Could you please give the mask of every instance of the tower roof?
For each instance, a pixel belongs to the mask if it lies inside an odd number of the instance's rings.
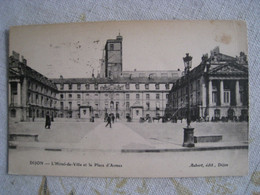
[[[118,40],[122,40],[123,38],[120,34],[119,32],[119,35],[115,38]]]

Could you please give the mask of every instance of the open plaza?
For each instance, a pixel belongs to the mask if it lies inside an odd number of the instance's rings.
[[[194,133],[194,137],[221,136],[221,140],[211,140],[195,143],[195,147],[189,148],[182,146],[183,138],[183,129],[186,125],[186,122],[170,123],[163,123],[159,122],[147,123],[119,121],[113,122],[111,128],[105,127],[106,123],[100,120],[93,123],[89,122],[78,122],[72,119],[61,121],[57,120],[53,122],[50,129],[45,129],[45,124],[43,121],[35,122],[26,122],[10,123],[10,131],[9,136],[14,136],[9,143],[9,167],[10,173],[31,174],[41,174],[71,176],[69,175],[102,177],[110,175],[134,177],[139,176],[161,177],[161,175],[170,177],[175,176],[184,177],[193,174],[198,176],[215,175],[230,175],[229,169],[232,169],[232,175],[241,175],[237,170],[243,170],[246,174],[248,161],[248,123],[244,122],[199,122],[190,124],[195,128]],[[154,167],[162,167],[159,171],[155,171]],[[36,137],[31,137],[27,135],[38,136]],[[16,162],[20,162],[18,167]]]
[[[33,122],[24,122],[10,123],[9,130],[10,128],[9,136],[13,135],[16,138],[9,142],[19,145],[36,147],[44,149],[50,146],[57,148],[69,148],[73,145],[74,149],[97,149],[106,150],[115,149],[119,150],[126,149],[152,149],[163,148],[167,149],[176,148],[182,148],[183,134],[183,128],[187,125],[185,120],[174,123],[169,122],[167,123],[158,122],[156,121],[152,123],[127,122],[124,120],[118,120],[111,124],[113,128],[105,127],[106,123],[101,120],[96,120],[94,123],[90,122],[80,122],[73,119],[58,119],[52,122],[51,129],[45,129],[45,121]],[[195,145],[197,146],[203,146],[208,147],[218,145],[224,146],[227,145],[236,145],[247,144],[248,138],[248,122],[197,122],[190,124],[194,129],[194,136],[221,136],[221,140],[200,142]],[[37,136],[37,141],[29,136],[34,136],[33,135]],[[23,135],[27,135],[27,137],[23,137]]]

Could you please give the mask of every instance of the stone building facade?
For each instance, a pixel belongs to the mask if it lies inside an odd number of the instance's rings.
[[[202,119],[215,121],[220,120],[248,120],[248,66],[247,57],[242,51],[239,57],[233,57],[225,55],[219,52],[219,48],[218,47],[211,51],[210,58],[207,54],[203,55],[201,63],[196,67],[190,71],[190,97],[187,97],[187,77],[185,74],[175,82],[171,90],[166,111],[166,114],[171,117],[178,117],[185,118],[187,109],[187,101],[190,100],[191,110],[191,119],[195,120]]]
[[[120,77],[112,80],[109,78],[91,78],[53,79],[53,81],[56,85],[59,91],[60,104],[58,107],[60,111],[59,112],[58,117],[75,118],[89,118],[93,116],[97,118],[104,118],[106,113],[110,114],[111,113],[120,118],[124,118],[128,116],[132,117],[134,119],[138,119],[141,117],[152,116],[150,117],[163,116],[166,106],[168,95],[173,83],[177,78],[178,72],[170,71],[172,72],[157,72],[158,77],[154,74],[153,78],[145,77]],[[167,74],[167,77],[161,77],[161,74]]]
[[[126,118],[129,116],[133,119],[140,119],[140,117],[156,117],[160,116],[177,117],[186,118],[186,111],[187,101],[190,100],[191,108],[191,117],[194,121],[198,119],[213,120],[230,119],[247,120],[248,116],[248,66],[247,57],[242,51],[239,57],[233,57],[225,55],[219,52],[219,48],[215,48],[210,55],[203,55],[201,63],[190,71],[190,97],[187,97],[187,77],[179,70],[168,70],[160,71],[156,70],[142,71],[123,71],[122,54],[122,45],[123,37],[119,35],[114,39],[109,39],[105,46],[103,59],[101,65],[101,73],[96,78],[93,74],[91,78],[63,78],[49,79],[28,66],[26,60],[17,53],[14,52],[9,58],[9,93],[8,97],[9,101],[9,112],[10,120],[27,121],[34,120],[45,117],[47,111],[53,117],[82,119],[99,118],[104,118],[108,114],[113,114],[118,118]]]
[[[49,113],[51,117],[55,117],[57,113],[56,105],[58,100],[57,100],[56,96],[58,92],[56,85],[50,80],[38,72],[29,67],[26,60],[16,52],[13,52],[9,59],[9,64],[8,75],[9,79],[8,86],[9,93],[8,94],[9,116],[9,120],[24,121],[32,121],[38,118],[44,118],[47,112]]]
[[[150,116],[152,117],[163,116],[165,111],[168,95],[173,83],[180,77],[181,73],[179,70],[151,71],[123,71],[122,54],[122,45],[123,37],[119,35],[114,39],[107,40],[104,50],[104,54],[102,62],[100,76],[89,78],[62,78],[52,80],[56,85],[59,91],[59,117],[74,118],[89,118],[91,117],[102,118],[106,116],[106,114],[113,114],[120,118],[125,118],[129,116],[134,119]]]

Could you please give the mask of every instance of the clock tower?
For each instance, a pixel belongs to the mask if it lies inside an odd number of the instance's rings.
[[[104,63],[101,69],[102,75],[103,76],[107,78],[111,78],[111,79],[120,77],[122,73],[122,41],[123,37],[119,34],[116,38],[117,39],[111,39],[107,40],[105,47],[105,50]]]

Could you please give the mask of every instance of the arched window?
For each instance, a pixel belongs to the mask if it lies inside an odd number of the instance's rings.
[[[219,109],[215,109],[214,112],[214,117],[219,119],[220,117],[220,110]]]
[[[16,110],[15,109],[11,109],[11,117],[16,117]]]
[[[228,111],[227,115],[228,113],[228,118],[231,120],[233,120],[233,118],[235,114],[234,110],[230,108],[229,107]]]
[[[114,109],[114,102],[112,100],[110,103],[110,109]]]

